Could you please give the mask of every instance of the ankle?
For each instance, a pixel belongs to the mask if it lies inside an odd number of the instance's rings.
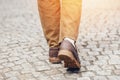
[[[75,48],[75,41],[73,39],[69,38],[65,38],[63,39],[69,41]]]

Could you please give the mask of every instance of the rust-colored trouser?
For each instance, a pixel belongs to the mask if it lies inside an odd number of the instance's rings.
[[[76,41],[78,34],[80,20],[81,14],[81,8],[82,0],[38,0],[38,8],[40,15],[42,25],[44,33],[44,34],[49,45],[49,47],[54,47],[58,46],[58,45],[65,37],[70,38]]]

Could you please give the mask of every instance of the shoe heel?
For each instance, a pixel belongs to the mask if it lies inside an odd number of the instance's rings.
[[[66,60],[65,56],[70,57],[72,60],[74,58],[71,52],[69,51],[64,50],[60,50],[58,56],[61,60]]]
[[[71,68],[79,68],[80,66],[80,65],[76,60],[71,52],[66,50],[60,50],[58,56],[60,59],[64,61],[64,67]]]

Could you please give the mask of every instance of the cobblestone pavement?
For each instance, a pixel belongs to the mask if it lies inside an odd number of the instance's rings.
[[[53,64],[49,63],[48,58],[48,47],[42,31],[39,19],[36,2],[35,0],[0,0],[0,80],[120,80],[120,10],[119,8],[113,9],[103,9],[85,10],[83,9],[80,28],[80,32],[78,40],[78,45],[80,52],[79,57],[80,55],[81,63],[82,67],[80,72],[78,73],[70,73],[66,72],[66,69],[64,69],[62,64]]]

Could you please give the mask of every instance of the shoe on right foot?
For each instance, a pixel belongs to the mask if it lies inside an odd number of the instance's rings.
[[[74,69],[76,70],[80,70],[81,65],[80,67],[80,61],[77,50],[68,40],[63,40],[61,44],[60,45],[60,49],[58,55],[59,58],[64,61],[64,67],[69,69],[66,70],[74,70]]]

